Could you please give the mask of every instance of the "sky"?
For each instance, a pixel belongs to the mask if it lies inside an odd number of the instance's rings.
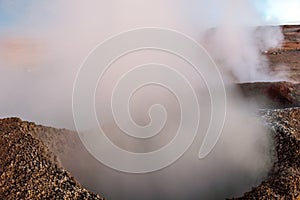
[[[300,0],[253,0],[257,2],[256,3],[257,8],[266,22],[274,23],[274,21],[279,24],[295,24],[300,23]],[[36,0],[0,0],[0,30],[2,31],[12,26],[16,26],[21,23],[29,17],[25,14],[31,6],[37,3]],[[198,13],[192,13],[197,11],[197,8],[191,8],[192,10],[191,15],[195,16]],[[48,11],[46,9],[41,12]]]
[[[26,9],[32,4],[32,1],[31,0],[27,1],[12,1],[0,0],[0,24],[1,30],[2,30],[13,25],[16,25],[20,20],[24,14]]]
[[[273,18],[278,19],[280,23],[286,24],[287,23],[300,23],[300,0],[268,0],[269,4],[269,9],[265,11],[264,15],[265,13],[266,20],[269,20]]]

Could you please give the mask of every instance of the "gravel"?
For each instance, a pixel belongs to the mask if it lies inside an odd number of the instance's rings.
[[[261,110],[260,114],[261,114],[263,119],[266,124],[270,128],[275,140],[276,161],[270,174],[266,180],[262,182],[259,186],[254,188],[249,192],[245,193],[242,197],[233,199],[263,199],[267,200],[271,199],[286,200],[300,200],[300,121],[299,123],[300,115],[300,108],[289,108],[287,109]]]
[[[0,182],[0,199],[84,199],[103,199],[101,196],[88,191],[79,184],[70,173],[61,166],[58,157],[62,143],[52,143],[60,140],[56,138],[60,138],[70,139],[70,131],[40,126],[30,122],[26,122],[16,118],[8,118],[0,120],[0,173],[1,177]],[[268,177],[259,186],[254,188],[240,197],[233,199],[276,199],[289,200],[300,199],[300,108],[288,108],[286,109],[264,109],[259,112],[263,121],[270,129],[275,140],[274,147],[276,153],[276,157],[274,165]]]
[[[36,127],[35,123],[25,122],[17,118],[8,118],[0,120],[0,176],[0,199],[10,200],[23,199],[94,199],[98,200],[103,199],[101,196],[88,191],[81,186],[72,176],[69,172],[60,167],[57,157],[53,153],[49,151],[48,147],[35,134]]]

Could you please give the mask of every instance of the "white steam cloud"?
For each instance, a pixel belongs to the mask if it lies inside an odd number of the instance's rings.
[[[72,89],[76,74],[89,51],[105,39],[120,32],[140,27],[159,27],[173,29],[184,33],[194,38],[206,47],[228,79],[232,81],[229,74],[233,75],[235,81],[275,80],[267,74],[268,61],[260,53],[281,44],[282,36],[279,27],[256,27],[266,25],[264,18],[257,9],[255,1],[245,0],[204,1],[162,0],[143,1],[137,0],[113,0],[109,1],[99,0],[53,0],[49,1],[34,1],[26,7],[14,26],[8,27],[0,32],[0,88],[1,94],[0,113],[1,117],[12,116],[19,116],[24,119],[52,126],[74,129],[72,114]],[[113,171],[102,166],[94,166],[91,160],[80,163],[70,162],[69,169],[77,172],[78,179],[94,191],[104,194],[110,199],[185,199],[217,199],[239,194],[249,189],[265,175],[270,167],[268,138],[264,130],[255,124],[249,123],[255,119],[249,116],[247,106],[239,101],[239,96],[233,92],[228,92],[228,114],[223,134],[215,149],[209,157],[202,162],[197,160],[198,145],[193,148],[169,170],[165,169],[154,174],[149,174],[133,176]],[[123,60],[116,64],[111,76],[104,80],[105,86],[103,91],[97,91],[96,98],[103,102],[108,95],[117,76],[127,68],[126,64],[154,61],[155,56],[185,73],[197,90],[199,98],[209,97],[208,93],[203,92],[205,85],[201,78],[195,77],[187,65],[169,57],[145,52],[145,54]],[[160,90],[155,92],[150,88],[147,96],[137,94],[136,105],[132,104],[133,117],[141,125],[148,122],[145,108],[160,98],[169,105],[171,123],[167,127],[169,133],[177,127],[172,123],[178,122],[178,110],[173,108],[176,101]],[[117,128],[111,125],[112,119],[107,117],[104,121],[113,140],[121,146],[133,151],[153,150],[153,146],[140,146],[134,142],[130,143],[117,137]],[[19,1],[1,1],[1,5],[12,11]],[[209,105],[203,105],[204,122],[209,118]],[[172,136],[168,135],[155,142],[158,148]]]
[[[278,77],[272,77],[269,75],[268,62],[267,58],[262,55],[262,52],[269,50],[269,49],[279,47],[283,38],[280,27],[257,27],[263,25],[263,22],[255,6],[251,1],[244,1],[228,0],[224,6],[221,16],[221,20],[215,30],[210,30],[204,38],[206,42],[206,46],[220,65],[231,71],[237,80],[242,82],[251,81],[274,81]]]
[[[231,0],[221,1],[174,1],[168,0],[140,1],[136,0],[128,1],[98,1],[94,0],[84,1],[63,1],[54,0],[50,2],[42,1],[25,4],[23,9],[17,9],[20,2],[16,1],[1,1],[1,6],[16,18],[14,23],[1,31],[0,40],[0,59],[2,102],[0,109],[2,116],[16,115],[26,119],[60,127],[74,128],[71,113],[71,100],[72,86],[78,69],[90,50],[98,44],[109,37],[120,32],[139,27],[160,27],[173,29],[189,35],[205,45],[219,65],[224,70],[230,71],[238,81],[275,80],[266,73],[268,64],[267,59],[261,56],[260,52],[280,44],[282,37],[279,28],[273,27],[266,28],[255,31],[257,25],[265,25],[261,13],[257,11],[255,1],[246,0],[242,1]],[[20,17],[15,10],[21,12]]]

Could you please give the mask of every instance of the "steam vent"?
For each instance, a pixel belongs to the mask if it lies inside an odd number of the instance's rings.
[[[300,83],[300,58],[300,26],[283,26],[283,31],[285,35],[285,39],[283,47],[279,49],[273,49],[264,53],[271,61],[271,67],[273,71],[282,71],[288,74],[291,81],[273,82],[262,82],[240,83],[237,85],[246,101],[256,102],[260,109],[257,111],[260,117],[261,123],[265,125],[274,141],[274,152],[273,165],[267,176],[259,184],[240,196],[228,196],[227,199],[265,199],[300,200]],[[75,132],[64,129],[58,129],[35,124],[36,123],[23,121],[18,118],[6,118],[0,120],[0,200],[32,199],[105,199],[110,199],[101,194],[97,194],[88,190],[68,171],[70,160],[79,158],[71,158],[67,156],[69,151],[73,148],[76,148],[79,138]],[[279,64],[285,67],[278,68]]]

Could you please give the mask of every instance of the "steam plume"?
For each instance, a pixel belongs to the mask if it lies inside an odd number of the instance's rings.
[[[231,72],[237,81],[274,80],[264,71],[269,63],[260,52],[279,45],[282,37],[279,29],[275,27],[256,29],[266,24],[255,6],[257,2],[248,0],[204,1],[157,0],[147,1],[134,0],[130,1],[65,0],[67,1],[53,0],[35,2],[26,6],[15,26],[8,27],[1,32],[0,59],[0,85],[1,95],[0,112],[1,116],[19,116],[25,119],[52,126],[74,129],[72,114],[72,86],[80,65],[91,49],[107,38],[122,31],[139,27],[160,27],[178,30],[202,42],[225,73]],[[89,188],[104,195],[109,199],[152,199],[194,199],[198,198],[211,199],[222,198],[242,193],[259,181],[267,172],[270,166],[268,138],[264,130],[256,124],[248,123],[253,120],[246,105],[239,101],[239,96],[234,92],[229,92],[228,115],[222,137],[211,155],[201,163],[197,159],[197,148],[202,135],[186,155],[174,165],[155,174],[131,175],[116,172],[98,164],[90,158],[81,157],[89,164],[72,163],[69,169],[77,172],[80,181]],[[199,98],[209,97],[209,94],[204,92],[205,84],[199,77],[195,77],[185,64],[164,55],[146,53],[133,58],[128,58],[117,64],[111,80],[106,80],[104,91],[97,91],[97,99],[106,99],[113,82],[120,71],[125,69],[120,67],[132,62],[136,64],[148,60],[152,61],[155,56],[174,65],[185,73],[197,89]],[[178,111],[175,107],[174,99],[163,92],[155,92],[150,88],[147,93],[137,97],[134,107],[141,108],[133,112],[133,118],[143,125],[149,119],[141,111],[155,100],[160,98],[169,104],[170,117],[169,134],[176,126]],[[137,151],[154,150],[145,146],[134,145],[118,138],[113,141],[125,148]],[[112,120],[108,118],[103,121],[113,138],[118,131],[115,126],[111,126]],[[12,11],[18,3],[7,4],[3,0],[1,5]],[[159,147],[172,136],[153,142]],[[204,114],[209,112],[208,105],[203,104]],[[204,116],[204,125],[207,119],[211,116]]]

